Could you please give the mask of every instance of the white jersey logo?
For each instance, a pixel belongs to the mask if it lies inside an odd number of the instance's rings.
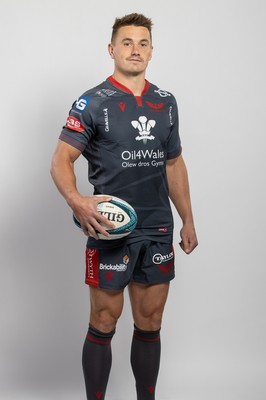
[[[154,120],[148,120],[146,116],[140,116],[138,121],[135,120],[131,121],[131,123],[134,128],[134,129],[138,129],[139,133],[139,134],[136,138],[136,140],[140,141],[141,139],[145,145],[147,142],[147,140],[154,140],[155,138],[154,136],[150,134],[150,130],[156,125],[156,121]]]
[[[77,100],[75,105],[77,109],[81,110],[82,111],[86,108],[87,104],[87,100],[82,98],[78,100]]]
[[[158,90],[154,90],[155,93],[157,93],[162,97],[172,96],[171,95],[171,94],[166,91],[159,89]]]

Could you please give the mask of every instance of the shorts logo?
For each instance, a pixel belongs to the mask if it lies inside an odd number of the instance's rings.
[[[137,129],[139,134],[136,138],[137,142],[138,141],[142,140],[145,145],[147,142],[147,140],[153,140],[156,138],[150,133],[152,127],[153,129],[156,124],[156,121],[154,120],[148,120],[146,116],[140,116],[138,121],[135,120],[131,121],[131,123],[135,130],[136,129]]]
[[[127,270],[127,265],[129,261],[129,258],[126,254],[123,258],[123,263],[117,264],[106,264],[100,263],[99,265],[99,269],[101,270],[112,271],[123,272]],[[111,277],[110,278],[111,280]]]
[[[89,103],[90,102],[90,98],[86,96],[84,96],[77,100],[75,104],[75,108],[81,111],[84,111],[86,107]]]
[[[98,250],[96,249],[91,249],[87,248],[86,251],[86,283],[93,286],[98,286]]]
[[[100,263],[99,265],[99,269],[102,270],[108,270],[120,272],[123,272],[127,270],[127,265],[120,263],[122,264],[106,264]]]
[[[80,121],[76,118],[72,116],[69,116],[66,123],[66,127],[72,130],[79,132],[81,132],[85,130],[83,126]]]
[[[129,258],[126,254],[123,258],[123,260],[124,264],[128,264],[129,260]]]
[[[171,262],[167,265],[163,266],[164,265],[159,265],[158,267],[163,274],[168,274],[170,273],[172,269],[174,264],[173,261]]]
[[[106,273],[107,280],[110,281],[113,277],[114,274],[112,273],[114,272],[108,271]]]
[[[173,251],[168,254],[164,255],[163,255],[159,253],[157,253],[153,256],[152,260],[154,264],[161,264],[170,260],[173,259],[174,255]]]
[[[88,254],[91,258],[92,257],[99,251],[96,249],[87,249]]]

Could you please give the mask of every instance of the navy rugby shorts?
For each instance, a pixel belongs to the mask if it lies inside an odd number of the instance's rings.
[[[156,284],[170,281],[175,277],[174,262],[174,251],[172,243],[161,243],[149,240],[144,240],[131,243],[124,240],[114,244],[106,248],[86,247],[86,277],[85,281],[88,285],[101,288],[117,290],[125,288],[130,281],[146,284]]]

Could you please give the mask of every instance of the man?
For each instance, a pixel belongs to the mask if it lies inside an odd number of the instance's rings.
[[[169,200],[169,196],[183,221],[180,246],[188,255],[198,245],[192,215],[187,172],[181,153],[181,147],[178,129],[178,111],[174,96],[145,80],[145,73],[153,52],[151,29],[152,21],[141,14],[134,13],[117,19],[114,24],[111,42],[108,47],[109,53],[114,62],[114,73],[106,81],[84,93],[73,105],[53,157],[51,173],[55,183],[80,222],[84,233],[88,236],[86,255],[87,270],[86,281],[90,288],[90,315],[89,328],[83,350],[83,367],[88,400],[104,399],[111,365],[111,341],[114,334],[117,321],[122,312],[124,287],[128,287],[131,302],[134,325],[131,353],[131,363],[136,382],[137,400],[155,399],[155,389],[160,363],[160,333],[162,316],[168,293],[170,281],[174,278],[173,221]],[[127,237],[119,240],[99,240],[97,233],[109,236],[102,223],[112,229],[113,224],[97,212],[97,204],[102,201],[110,200],[112,196],[120,197],[130,203],[138,214],[138,223],[135,230]],[[77,190],[73,164],[81,154],[89,161],[89,180],[94,187],[94,193],[103,197],[82,195]],[[115,267],[124,262],[123,272]]]

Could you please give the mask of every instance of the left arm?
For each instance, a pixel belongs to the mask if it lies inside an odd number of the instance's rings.
[[[182,155],[174,159],[167,161],[166,166],[167,177],[169,189],[169,196],[182,220],[183,226],[180,233],[181,239],[180,246],[185,253],[190,254],[198,244],[196,233],[194,225],[191,203],[187,170]]]

